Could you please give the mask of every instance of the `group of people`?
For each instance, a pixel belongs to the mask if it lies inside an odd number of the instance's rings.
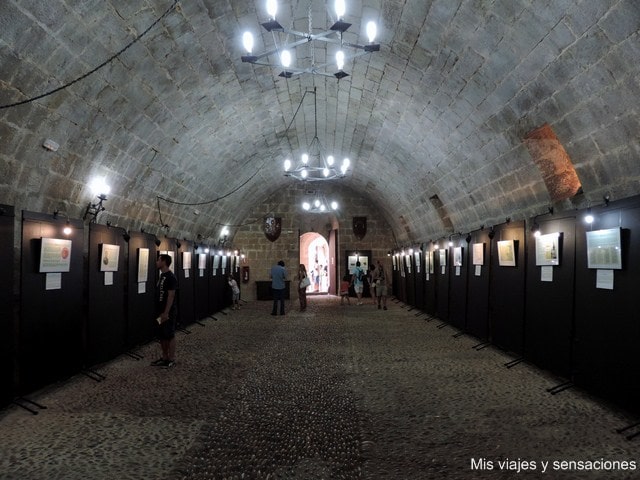
[[[157,288],[156,307],[157,334],[161,348],[161,356],[150,364],[155,366],[166,367],[172,367],[175,363],[175,352],[176,348],[175,333],[177,321],[177,308],[176,293],[178,285],[177,279],[170,268],[172,261],[172,257],[166,254],[160,254],[157,260],[156,265],[160,272]],[[280,260],[271,269],[270,273],[272,284],[273,306],[271,315],[285,315],[285,307],[284,303],[287,274],[284,261]],[[350,285],[354,288],[358,301],[358,305],[362,305],[365,273],[359,261],[351,273],[344,276],[340,287],[341,305],[346,300],[350,305],[349,292]],[[370,274],[370,282],[375,304],[377,300],[378,309],[387,310],[386,301],[387,291],[385,270],[379,260],[376,267],[372,267]],[[311,283],[304,264],[300,264],[296,276],[300,305],[300,311],[305,311],[307,307],[306,289]],[[232,309],[239,309],[239,298],[240,290],[235,279],[230,275],[227,280],[232,292]]]
[[[381,262],[377,260],[377,265],[371,267],[368,279],[374,306],[376,303],[379,309],[387,310],[386,299],[387,301],[387,287],[385,270]],[[352,270],[351,275],[347,274],[343,277],[340,288],[341,305],[344,305],[345,298],[350,306],[349,290],[352,285],[357,297],[357,305],[363,305],[362,298],[364,287],[365,271],[361,268],[361,264],[358,260],[354,269]]]

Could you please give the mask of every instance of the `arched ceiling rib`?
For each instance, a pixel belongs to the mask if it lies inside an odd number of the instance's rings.
[[[305,90],[318,87],[318,135],[327,150],[352,159],[353,170],[343,182],[379,206],[401,241],[424,240],[446,231],[428,198],[438,194],[456,230],[464,231],[508,216],[540,214],[550,202],[542,177],[522,142],[527,131],[549,122],[573,160],[587,198],[597,198],[605,190],[620,198],[637,192],[640,181],[638,126],[640,5],[632,0],[549,2],[543,6],[533,0],[365,0],[348,2],[349,41],[364,42],[364,25],[370,18],[379,21],[381,51],[348,63],[349,78],[339,81],[313,75],[284,81],[270,68],[241,63],[241,33],[249,27],[257,34],[266,15],[262,1],[241,1],[185,0],[142,39],[105,68],[61,92],[28,105],[0,111],[1,169],[6,172],[0,200],[30,209],[52,210],[61,204],[75,212],[89,200],[86,184],[93,175],[106,175],[114,190],[108,205],[112,219],[132,226],[159,222],[155,204],[156,194],[183,202],[198,202],[222,196],[259,171],[242,190],[194,215],[190,208],[162,205],[163,216],[174,232],[214,233],[219,223],[240,224],[252,207],[289,183],[280,170],[284,157],[298,152],[313,139],[313,102],[305,103],[288,133],[284,133]],[[5,104],[55,88],[93,68],[140,34],[172,4],[172,0],[146,0],[141,2],[52,0],[47,2],[5,1],[0,6],[0,103]],[[307,30],[308,1],[281,2],[279,21]],[[334,20],[324,1],[312,1],[313,30],[323,30]],[[45,137],[61,142],[60,152],[51,155],[40,147]],[[333,55],[320,45],[313,52],[319,63]],[[273,44],[270,34],[260,33],[256,49]],[[300,62],[312,56],[308,48],[297,55]]]

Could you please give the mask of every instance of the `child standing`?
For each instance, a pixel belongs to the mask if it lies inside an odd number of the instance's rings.
[[[340,287],[341,305],[344,305],[344,299],[346,298],[348,306],[349,304],[350,306],[349,290],[350,284],[350,277],[347,273],[342,279]]]
[[[239,310],[239,298],[240,290],[236,281],[232,276],[228,276],[228,282],[232,290],[232,309],[235,310]]]

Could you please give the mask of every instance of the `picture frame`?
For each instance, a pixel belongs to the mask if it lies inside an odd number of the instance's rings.
[[[186,252],[182,252],[182,264],[183,270],[190,270],[192,266],[192,252],[188,251],[184,251]]]
[[[139,283],[146,282],[148,279],[149,257],[149,248],[138,248],[138,258],[137,281]]]
[[[474,243],[472,249],[472,264],[475,266],[484,266],[484,255],[485,243]]]
[[[516,266],[515,244],[514,240],[497,241],[498,257],[499,266],[514,267]]]
[[[100,244],[100,272],[118,272],[118,266],[120,246],[118,245],[104,244]]]
[[[586,232],[587,242],[587,261],[589,269],[622,270],[621,228],[611,228]]]
[[[439,264],[441,267],[447,265],[447,249],[439,249]]]
[[[536,266],[558,266],[560,262],[561,232],[555,232],[535,237]]]
[[[45,238],[41,238],[41,244],[39,268],[39,273],[62,273],[69,272],[70,268],[72,241],[67,239]]]
[[[428,270],[429,274],[434,274],[435,270],[435,253],[432,249],[430,252],[429,250],[429,268]]]
[[[206,268],[207,260],[207,254],[205,253],[199,253],[198,256],[198,269],[203,270],[207,269]]]
[[[462,267],[463,265],[463,247],[456,247],[454,248],[453,259],[453,263],[455,267]]]
[[[419,274],[421,270],[421,257],[420,259],[421,254],[420,251],[416,251],[418,252],[414,252],[414,258],[416,269],[416,274]]]

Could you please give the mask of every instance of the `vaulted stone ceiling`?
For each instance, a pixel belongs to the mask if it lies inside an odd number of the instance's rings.
[[[509,217],[527,217],[543,212],[552,200],[523,140],[528,132],[548,122],[574,163],[585,194],[557,206],[564,209],[599,202],[605,192],[618,199],[639,192],[640,4],[634,0],[535,0],[348,0],[345,20],[353,24],[344,40],[365,43],[364,24],[371,19],[378,21],[381,51],[346,63],[350,76],[342,80],[307,75],[288,80],[277,77],[278,70],[241,63],[243,30],[259,33],[257,49],[270,46],[274,40],[258,24],[268,19],[263,0],[182,0],[172,9],[173,0],[5,0],[0,3],[0,105],[31,98],[80,77],[116,53],[171,9],[143,38],[97,72],[52,95],[17,107],[0,109],[0,201],[25,209],[51,211],[58,208],[77,218],[91,197],[85,184],[98,174],[113,186],[108,203],[108,220],[129,228],[159,224],[156,195],[191,204],[214,199],[247,182],[240,190],[210,206],[190,207],[161,204],[164,222],[171,226],[170,234],[214,234],[221,224],[239,224],[254,205],[294,181],[281,175],[283,159],[311,141],[314,127],[312,102],[305,102],[291,129],[284,134],[305,90],[317,87],[319,136],[326,148],[352,159],[353,170],[341,181],[381,208],[400,241],[423,240],[454,230],[464,232]],[[280,1],[279,22],[307,31],[309,0]],[[333,24],[333,2],[311,0],[314,32]],[[47,137],[61,144],[56,153],[41,148]],[[313,50],[317,60],[325,58],[324,45]],[[436,194],[442,203],[439,213],[430,198]],[[312,55],[306,46],[296,60]],[[443,211],[452,225],[441,222]]]

